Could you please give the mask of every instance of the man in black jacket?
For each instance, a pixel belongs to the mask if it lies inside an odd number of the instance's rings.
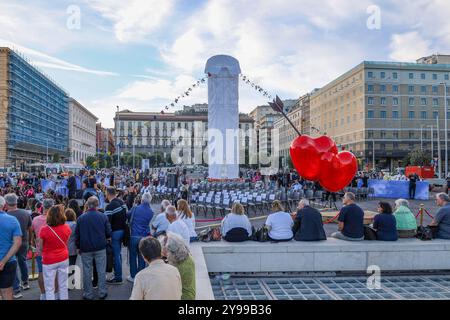
[[[68,198],[71,199],[75,199],[76,195],[77,187],[76,179],[72,171],[69,171],[68,174],[67,189],[68,187]]]
[[[121,245],[125,234],[127,214],[127,205],[120,199],[116,197],[117,193],[115,187],[108,187],[106,191],[106,197],[108,204],[105,209],[105,213],[107,216],[111,225],[112,231],[111,237],[112,239],[112,245],[114,260],[114,278],[107,281],[112,284],[123,284],[122,273],[122,268]]]
[[[297,208],[298,210],[296,215],[293,215],[294,223],[293,231],[294,233],[294,239],[297,241],[318,241],[327,239],[326,234],[323,227],[322,216],[320,212],[316,209],[309,206],[309,200],[303,198],[299,203]]]
[[[86,300],[93,300],[93,290],[91,278],[93,271],[93,264],[95,260],[96,269],[98,273],[98,283],[100,299],[105,299],[107,296],[106,281],[106,250],[107,242],[111,236],[111,226],[106,215],[98,211],[99,201],[97,197],[93,196],[88,199],[86,203],[88,210],[78,218],[75,231],[75,243],[81,255],[83,266],[83,283],[84,289],[83,298]]]

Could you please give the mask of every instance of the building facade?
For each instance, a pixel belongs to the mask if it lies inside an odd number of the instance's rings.
[[[194,158],[195,148],[207,148],[207,142],[208,116],[205,110],[205,105],[196,105],[196,108],[185,106],[182,110],[175,113],[133,112],[126,110],[117,112],[114,119],[115,123],[115,139],[119,154],[126,152],[145,153],[160,153],[165,159],[170,157],[172,150],[177,146],[191,146],[192,156],[191,163],[199,164],[199,158]],[[249,132],[253,130],[253,120],[248,115],[239,114],[239,128]],[[249,139],[242,139],[246,145],[245,149],[248,157],[249,143]],[[181,131],[183,136],[179,135]]]
[[[116,149],[114,137],[114,129],[108,128],[103,128],[101,124],[102,123],[97,123],[96,126],[96,150],[100,153],[114,155],[116,151]]]
[[[69,124],[70,132],[69,130],[70,152],[70,159],[71,163],[86,164],[86,158],[89,156],[94,156],[96,153],[96,123],[98,118],[77,101],[71,97],[69,100],[70,113],[69,120]]]
[[[62,161],[68,160],[69,154],[68,149],[69,113],[68,94],[23,58],[17,53],[8,48],[0,48],[0,167],[11,167],[17,170],[24,170],[26,165],[37,162],[45,162],[52,159],[54,154],[58,154]]]
[[[444,126],[445,108],[448,104],[450,64],[434,63],[445,59],[433,56],[419,59],[417,63],[385,62],[365,61],[315,92],[311,96],[311,127],[318,128],[311,134],[316,135],[326,133],[334,139],[338,145],[352,151],[358,159],[360,169],[372,169],[374,158],[377,169],[393,169],[404,166],[402,160],[410,150],[421,149],[432,152],[434,159],[438,157],[437,143],[438,135],[437,127],[439,127],[439,144],[443,146],[445,135]],[[445,149],[440,148],[442,160]],[[431,146],[434,138],[433,151]]]

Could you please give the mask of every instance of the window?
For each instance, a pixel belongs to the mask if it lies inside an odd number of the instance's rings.
[[[385,79],[386,74],[384,73],[386,72],[381,72],[380,75],[381,79]]]
[[[432,86],[432,92],[434,93],[438,93],[438,87],[436,86]]]
[[[410,106],[414,106],[415,102],[415,98],[409,98],[409,104]]]
[[[421,79],[424,80],[426,79],[426,74],[425,73],[421,73]]]
[[[427,119],[427,112],[425,111],[421,111],[421,119]]]
[[[409,93],[414,93],[414,86],[410,86],[412,85],[408,86],[408,89]]]
[[[421,86],[421,93],[426,94],[427,93],[427,89],[426,86]]]
[[[414,119],[415,117],[415,112],[413,111],[409,111],[409,119]]]
[[[393,105],[396,106],[398,106],[398,98],[394,97],[392,101],[393,101]]]
[[[437,74],[433,74],[432,76],[433,80],[437,80],[438,76],[437,78]]]
[[[437,111],[433,111],[433,119],[435,119],[439,117],[439,112]]]
[[[414,73],[409,73],[409,79],[414,79]]]
[[[368,74],[368,78],[373,78],[373,72],[369,71]]]
[[[392,111],[392,116],[394,119],[398,119],[399,117],[399,112],[395,110],[396,111]]]
[[[372,97],[368,97],[368,103],[369,105],[373,105],[374,103],[374,98]]]
[[[384,131],[380,131],[380,136],[381,138],[385,138],[386,136],[386,132]]]
[[[395,72],[393,74],[393,79],[398,79],[398,74],[399,73]]]
[[[410,139],[414,139],[415,138],[415,134],[414,131],[409,131],[409,137]]]
[[[437,98],[433,98],[433,106],[436,106],[434,107],[439,106],[439,99]]]
[[[380,85],[380,91],[382,92],[386,92],[386,85]]]
[[[380,118],[385,119],[386,119],[386,111],[380,111]]]
[[[393,133],[393,137],[394,139],[398,139],[399,138],[399,134],[398,131],[394,131]]]
[[[427,104],[427,99],[425,98],[421,98],[421,104],[422,106],[426,106]]]
[[[398,93],[398,85],[393,85],[392,87],[392,91],[395,93]]]
[[[445,80],[449,80],[449,74],[445,74],[444,76]]]
[[[380,102],[381,105],[386,105],[386,97],[381,97]]]
[[[368,110],[368,118],[370,119],[374,118],[374,111],[372,110]]]
[[[373,92],[374,90],[374,86],[372,85],[368,85],[368,92]]]
[[[371,131],[368,131],[368,138],[373,138],[374,136],[374,135],[373,131],[369,130]]]

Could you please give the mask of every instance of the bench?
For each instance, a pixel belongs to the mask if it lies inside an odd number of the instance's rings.
[[[366,272],[369,266],[376,265],[380,267],[381,271],[425,271],[450,270],[450,240],[443,240],[437,239],[430,241],[423,241],[416,239],[400,239],[395,242],[371,241],[351,242],[330,238],[326,241],[314,242],[299,242],[295,241],[275,243],[268,242],[262,243],[251,241],[240,243],[230,243],[225,241],[204,243],[191,243],[191,249],[195,251],[197,256],[203,255],[209,273],[254,272],[351,272]]]

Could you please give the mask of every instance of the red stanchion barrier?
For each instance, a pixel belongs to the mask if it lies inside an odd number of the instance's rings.
[[[434,217],[425,209],[424,208],[425,213],[431,218],[434,219]]]
[[[339,214],[339,212],[336,216],[324,222],[323,224],[328,224],[332,222],[338,218]]]

